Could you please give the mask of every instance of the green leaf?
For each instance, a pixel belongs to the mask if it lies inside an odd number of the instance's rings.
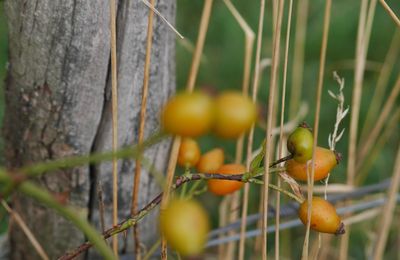
[[[266,139],[264,139],[264,141],[262,143],[261,150],[255,157],[251,162],[250,167],[250,172],[252,172],[256,169],[260,168],[263,161],[265,155],[266,143]]]

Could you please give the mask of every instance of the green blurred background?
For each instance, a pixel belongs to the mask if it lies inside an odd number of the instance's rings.
[[[355,44],[357,31],[360,1],[337,0],[333,2],[322,103],[319,139],[319,145],[328,147],[328,135],[333,129],[336,113],[336,103],[328,94],[327,90],[337,91],[338,87],[332,76],[333,70],[346,80],[345,89],[346,106],[350,105],[354,73],[353,68],[348,66],[355,57]],[[217,0],[214,4],[202,62],[197,82],[198,87],[216,90],[235,89],[240,90],[242,81],[244,46],[244,34],[222,1]],[[322,31],[322,26],[325,0],[310,1],[305,54],[302,99],[309,104],[309,112],[305,120],[313,126],[313,120]],[[368,60],[375,62],[375,68],[381,66],[395,31],[395,24],[378,3],[372,31],[368,56]],[[176,27],[193,45],[196,40],[203,1],[191,1],[177,0],[177,12]],[[364,184],[375,183],[389,177],[393,170],[394,158],[399,142],[399,123],[397,128],[384,148],[378,155],[368,175]],[[364,259],[369,240],[366,230],[372,230],[373,220],[353,225],[349,254],[352,259]],[[3,117],[4,109],[3,91],[7,60],[7,28],[3,8],[4,1],[0,1],[0,86],[0,125]],[[304,236],[304,228],[300,227],[284,233],[281,253],[283,259],[299,259]],[[177,85],[180,90],[185,86],[191,59],[191,51],[178,39],[176,48],[177,64]],[[375,69],[366,71],[365,75],[360,116],[360,127],[361,129],[373,94],[379,72]],[[347,129],[336,149],[344,155],[344,159],[331,176],[330,183],[345,183],[346,179],[345,173],[348,144],[349,116],[343,121],[343,127]],[[257,30],[259,11],[259,1],[243,1],[233,0],[234,4],[253,30]],[[203,152],[218,146],[224,147],[227,154],[227,161],[233,161],[235,150],[235,141],[223,141],[210,136],[200,139]],[[271,9],[271,1],[267,1],[262,52],[262,58],[271,58]],[[220,199],[207,194],[200,196],[213,218],[213,226],[217,227],[217,204]],[[269,82],[269,68],[263,73],[258,100],[261,107],[266,107],[267,94]],[[298,1],[294,1],[291,41],[288,72],[288,97],[290,96],[292,61],[296,8]],[[387,259],[395,259],[398,249],[395,245],[400,242],[398,232],[392,231],[389,241]],[[251,189],[250,213],[257,212],[259,199],[258,187]],[[388,94],[399,72],[400,63],[398,58],[386,92]],[[254,147],[258,147],[263,139],[264,131],[257,128]],[[400,15],[400,6],[398,0],[386,1]],[[0,232],[5,230],[4,212],[0,208]],[[282,37],[282,48],[284,45],[286,26],[285,16]],[[269,248],[273,248],[273,235],[269,239]],[[248,246],[252,245],[253,240],[248,240]],[[247,250],[248,257],[253,250]],[[398,221],[398,214],[394,219]],[[285,13],[287,15],[287,3]]]

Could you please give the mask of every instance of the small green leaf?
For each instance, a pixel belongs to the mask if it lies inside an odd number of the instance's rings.
[[[265,154],[266,141],[264,138],[264,141],[262,143],[261,150],[255,157],[251,162],[250,167],[250,172],[253,172],[254,168],[255,169],[261,168],[260,167],[263,161]]]

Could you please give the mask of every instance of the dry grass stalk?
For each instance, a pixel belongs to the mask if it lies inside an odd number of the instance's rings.
[[[361,4],[357,38],[356,52],[355,69],[354,83],[351,107],[351,114],[348,157],[347,174],[347,184],[354,185],[354,180],[356,172],[356,156],[357,136],[359,120],[359,114],[361,101],[362,87],[364,75],[366,58],[374,14],[377,0],[371,0],[368,10],[368,0],[363,0]],[[339,260],[347,260],[348,247],[350,232],[350,228],[348,228],[346,233],[341,238],[340,245]],[[367,17],[367,10],[369,15]]]
[[[156,14],[161,19],[166,23],[168,27],[170,27],[173,32],[179,37],[182,39],[184,39],[184,36],[178,32],[176,28],[169,22],[168,21],[154,6],[154,1],[151,0],[151,3],[146,0],[142,0],[142,2]]]
[[[110,0],[110,20],[111,42],[111,58],[112,98],[112,151],[116,151],[118,148],[118,109],[117,74],[117,64],[116,29],[116,0]],[[112,201],[113,209],[112,222],[115,227],[118,223],[118,160],[113,158],[112,165],[112,171],[113,179],[112,183],[113,197]],[[113,236],[112,243],[113,251],[118,259],[118,236]]]
[[[289,0],[289,5],[286,36],[285,49],[285,53],[283,71],[283,78],[282,91],[281,104],[280,127],[279,141],[278,152],[278,158],[281,158],[283,155],[284,144],[283,127],[284,123],[285,103],[286,93],[287,73],[287,69],[289,52],[289,48],[291,28],[292,9],[293,5],[293,0]],[[275,227],[275,259],[278,260],[280,255],[280,232],[279,228],[280,224],[280,194],[281,193],[277,192],[276,197],[276,204]],[[281,180],[278,176],[277,181],[277,185],[279,189],[281,186]]]
[[[173,141],[172,147],[170,152],[170,156],[167,169],[167,176],[166,183],[164,189],[164,194],[162,198],[161,205],[161,210],[165,209],[168,204],[170,193],[171,188],[172,186],[174,174],[175,172],[178,155],[181,142],[181,138],[178,136],[176,136]],[[164,236],[163,235],[161,242],[161,259],[167,259],[167,243]]]
[[[10,215],[10,219],[14,220],[16,223],[21,229],[28,239],[28,240],[32,245],[35,250],[40,257],[40,258],[44,260],[48,260],[50,259],[34,235],[21,217],[17,212],[11,209],[5,200],[2,200],[1,203],[2,205],[9,214]]]
[[[387,201],[382,210],[382,216],[377,226],[377,230],[378,236],[376,237],[376,241],[374,251],[374,259],[383,259],[384,251],[388,236],[391,223],[392,223],[394,210],[395,210],[397,193],[398,193],[400,184],[400,144],[399,144],[394,168],[392,177],[391,184],[387,193]]]
[[[384,7],[384,8],[394,21],[399,28],[400,26],[400,20],[394,12],[390,7],[385,1],[386,0],[380,0],[381,5]]]
[[[153,34],[153,22],[154,12],[149,9],[148,20],[147,32],[146,45],[146,52],[144,68],[144,74],[142,92],[141,106],[139,123],[138,140],[138,145],[141,145],[143,141],[145,127],[148,90],[151,59],[152,38]],[[131,211],[131,215],[135,215],[138,209],[138,196],[140,188],[141,166],[141,160],[138,158],[135,162],[134,181],[132,194]],[[133,229],[133,236],[135,248],[135,259],[141,259],[140,240],[139,234],[138,225],[135,225]],[[154,6],[156,0],[151,0],[150,5]]]
[[[321,185],[314,186],[313,193],[325,194],[326,193],[345,193],[356,190],[355,189],[355,188],[356,187],[345,184],[331,184],[328,186],[327,187],[325,184]],[[304,191],[306,191],[308,187],[306,186],[301,186],[301,190]]]
[[[244,67],[242,87],[242,91],[244,95],[248,95],[249,88],[250,82],[251,60],[253,49],[255,37],[254,33],[250,27],[231,2],[230,0],[224,0],[225,4],[240,26],[243,31],[245,35],[244,60]],[[232,200],[230,208],[232,210],[230,216],[230,222],[236,221],[239,216],[239,211],[238,209],[240,205],[240,192],[236,192]],[[241,163],[242,161],[243,153],[244,135],[241,135],[237,141],[236,148],[236,154],[235,163]],[[232,242],[227,245],[227,253],[226,255],[227,259],[232,259],[235,251],[235,247],[236,243]],[[243,241],[243,245],[240,241],[240,247],[239,251],[244,250],[244,239]],[[228,236],[235,234],[235,232],[230,232]]]
[[[372,147],[375,143],[379,134],[384,126],[387,119],[396,103],[396,100],[400,92],[400,75],[399,75],[393,88],[386,102],[374,127],[367,137],[365,143],[360,147],[360,151],[357,159],[357,163],[356,167],[358,168],[364,163],[366,156]]]
[[[377,140],[365,161],[365,163],[360,166],[361,167],[356,169],[359,173],[356,177],[356,183],[359,185],[363,183],[366,177],[368,172],[372,166],[382,149],[389,139],[398,128],[398,123],[400,120],[400,107],[398,106],[395,111],[392,115],[387,124],[385,128],[383,133],[380,135],[378,140]]]
[[[295,26],[294,46],[292,75],[292,79],[291,84],[292,84],[290,100],[289,113],[289,118],[292,119],[296,115],[299,108],[301,97],[303,77],[305,45],[307,25],[308,11],[309,4],[309,0],[301,0],[297,2],[297,10]]]
[[[349,108],[344,109],[344,102],[345,100],[343,91],[345,82],[343,78],[340,78],[336,72],[334,72],[334,77],[338,84],[339,90],[337,94],[333,93],[332,91],[328,90],[329,95],[338,102],[338,104],[335,123],[333,132],[329,134],[328,139],[329,146],[331,150],[335,150],[336,144],[342,137],[344,132],[344,128],[339,134],[339,128],[340,124],[346,116],[348,114]],[[330,175],[329,173],[328,176],[324,181],[324,187],[314,187],[314,193],[320,192],[324,194],[324,198],[327,199],[327,192],[344,192],[355,189],[351,186],[338,184],[330,185],[328,186]],[[318,233],[318,241],[313,243],[312,249],[312,253],[313,259],[318,259],[320,251],[322,245],[329,245],[331,238]],[[326,247],[326,250],[321,252],[321,259],[325,259],[322,257],[326,257],[327,252],[330,247]]]
[[[210,18],[213,0],[205,0],[200,23],[199,33],[192,61],[187,83],[186,88],[187,92],[192,92],[194,88],[195,83],[197,76],[205,40]],[[165,192],[161,204],[161,209],[165,208],[168,202],[169,198],[169,193],[171,189],[173,177],[174,176],[177,160],[181,139],[179,136],[175,136],[170,154],[170,157],[167,170],[167,182],[164,190]],[[165,238],[163,236],[161,243],[161,256],[163,260],[167,258],[167,246]]]
[[[254,102],[257,98],[259,85],[259,81],[261,69],[261,48],[263,31],[263,27],[265,6],[265,0],[260,0],[260,10],[258,26],[256,51],[255,66],[253,80],[252,99]],[[246,231],[246,226],[248,206],[249,185],[247,182],[244,186],[241,220],[239,255],[239,260],[243,260],[244,258],[245,249],[244,246],[245,240],[244,236]],[[250,130],[248,135],[248,139],[246,153],[246,169],[249,169],[251,160],[254,134],[254,124]]]
[[[281,29],[282,25],[284,4],[284,0],[279,1],[278,12],[277,18],[276,25],[273,31],[273,47],[272,56],[271,75],[269,92],[268,103],[267,128],[265,137],[267,141],[266,144],[265,165],[270,165],[270,159],[273,147],[271,143],[272,134],[272,118],[275,100],[275,94],[277,86],[278,72],[279,63],[280,59],[280,49]],[[263,206],[262,215],[262,259],[267,259],[267,227],[268,200],[268,196],[269,188],[268,190],[269,176],[269,167],[265,167],[264,178],[263,192],[262,201]]]
[[[375,89],[366,117],[364,125],[362,128],[362,131],[360,139],[360,143],[364,143],[367,135],[370,131],[373,123],[376,119],[383,100],[384,96],[395,62],[397,61],[400,48],[400,30],[396,30],[393,37],[388,51],[386,55],[385,60],[379,74]]]
[[[328,40],[329,29],[331,9],[331,0],[327,0],[326,3],[324,16],[323,31],[322,44],[320,54],[320,62],[318,78],[318,82],[316,100],[315,120],[313,129],[314,133],[313,154],[311,164],[312,164],[310,177],[307,182],[308,190],[307,198],[308,202],[307,220],[307,225],[304,243],[303,248],[302,259],[304,260],[308,259],[308,247],[309,241],[310,225],[312,204],[313,188],[314,184],[315,166],[315,152],[317,145],[319,126],[320,111],[321,103],[321,98],[325,68],[326,53]]]
[[[227,196],[225,197],[224,197],[219,206],[219,226],[222,227],[226,226],[228,223],[228,206],[230,203],[231,197]],[[226,244],[220,244],[218,247],[218,258],[219,260],[223,260],[226,259]],[[220,233],[219,238],[223,238],[224,235]]]

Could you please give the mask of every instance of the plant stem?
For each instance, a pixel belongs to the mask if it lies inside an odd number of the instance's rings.
[[[185,176],[186,175],[181,176],[176,179],[175,184],[172,185],[171,190],[177,189],[184,184],[191,181],[196,181],[212,179],[229,180],[253,183],[261,185],[265,183],[260,179],[252,178],[245,180],[246,173],[237,175],[219,174],[212,174],[197,173],[189,175]],[[119,224],[109,229],[103,233],[103,238],[106,239],[119,233],[123,232],[129,228],[135,225],[161,202],[164,193],[161,193],[135,215],[125,220]],[[58,259],[61,260],[65,260],[72,259],[77,256],[89,249],[92,245],[90,242],[86,242],[75,249],[70,251]],[[292,193],[276,186],[272,184],[268,184],[269,188],[273,189],[280,192],[295,200],[299,203],[303,203],[303,200]],[[271,169],[271,173],[273,170],[278,171],[282,171],[282,167],[278,169]]]
[[[41,175],[47,172],[54,171],[63,168],[70,168],[80,166],[86,164],[94,164],[115,159],[121,159],[134,157],[135,158],[141,154],[143,150],[157,143],[161,140],[166,137],[165,133],[158,132],[151,136],[140,145],[131,146],[120,149],[114,152],[96,153],[89,155],[83,155],[69,157],[56,160],[48,162],[37,163],[34,165],[21,168],[18,172],[20,172],[28,177],[36,177]]]

